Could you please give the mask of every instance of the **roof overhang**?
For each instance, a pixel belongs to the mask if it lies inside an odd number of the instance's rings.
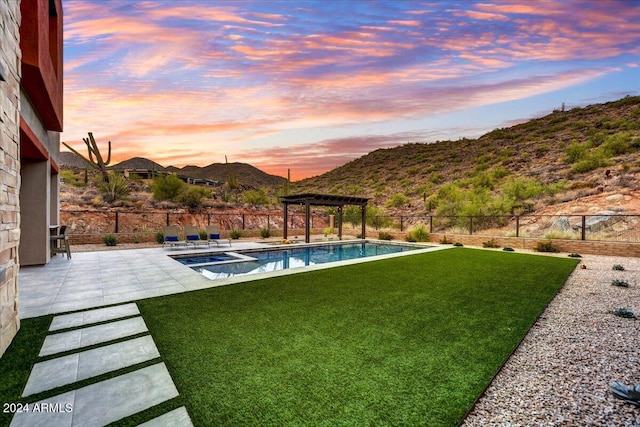
[[[336,206],[353,205],[366,206],[368,202],[368,198],[350,196],[334,195],[311,193],[301,193],[303,194],[288,195],[279,197],[280,202],[286,204],[307,204],[317,206]]]

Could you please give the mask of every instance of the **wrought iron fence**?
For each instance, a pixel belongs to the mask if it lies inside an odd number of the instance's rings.
[[[375,216],[367,218],[367,226],[369,230],[405,232],[418,225],[422,225],[431,233],[482,235],[497,237],[516,237],[546,239],[568,239],[598,241],[640,242],[640,215],[597,214],[595,215],[529,215],[507,216]],[[261,229],[282,230],[284,218],[282,212],[274,211],[267,213],[232,213],[210,212],[195,213],[175,212],[137,212],[121,211],[109,212],[86,210],[62,210],[61,221],[69,226],[73,234],[139,233],[160,231],[165,225],[195,225],[201,227],[211,224],[219,224],[223,230],[253,230],[257,231]],[[331,217],[322,211],[311,214],[311,228],[321,229],[331,226]],[[305,214],[289,213],[289,225],[291,229],[304,228]],[[360,221],[354,221],[344,221],[343,228],[346,233],[360,234]]]

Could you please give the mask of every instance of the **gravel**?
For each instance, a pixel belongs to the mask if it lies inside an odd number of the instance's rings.
[[[610,391],[612,381],[617,380],[627,385],[640,384],[640,320],[618,317],[612,313],[617,308],[628,308],[640,317],[640,259],[586,255],[560,291],[497,375],[461,425],[466,427],[477,426],[640,426],[640,408],[615,398]],[[610,285],[615,278],[629,283],[628,289]],[[622,265],[626,271],[615,271],[611,268],[616,264]]]

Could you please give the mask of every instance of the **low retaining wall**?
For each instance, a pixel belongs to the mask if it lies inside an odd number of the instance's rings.
[[[598,255],[630,257],[640,257],[640,243],[603,241],[571,240],[553,239],[552,242],[561,252]],[[430,242],[439,243],[444,240],[445,236],[448,241],[452,243],[458,242],[464,245],[482,247],[483,243],[493,239],[500,247],[511,247],[515,249],[525,249],[534,250],[539,241],[546,241],[545,239],[514,237],[495,237],[483,235],[468,235],[436,233],[430,233]],[[389,233],[394,239],[403,240],[406,238],[406,233],[400,232],[391,232]],[[378,238],[378,231],[367,231],[367,237],[372,238]]]

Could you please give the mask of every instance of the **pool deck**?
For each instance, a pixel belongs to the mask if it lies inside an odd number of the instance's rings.
[[[49,263],[43,266],[21,267],[19,274],[19,293],[20,315],[22,319],[112,305],[144,299],[215,287],[299,272],[301,269],[278,271],[211,281],[188,267],[172,259],[169,255],[195,254],[216,251],[225,252],[261,248],[274,248],[270,245],[249,242],[233,242],[232,246],[185,248],[152,248],[73,253],[71,261],[60,255],[53,257]],[[360,259],[307,267],[304,270],[318,269],[369,261]],[[431,246],[419,252],[443,249],[447,246]],[[415,251],[390,255],[399,256],[418,253]]]

